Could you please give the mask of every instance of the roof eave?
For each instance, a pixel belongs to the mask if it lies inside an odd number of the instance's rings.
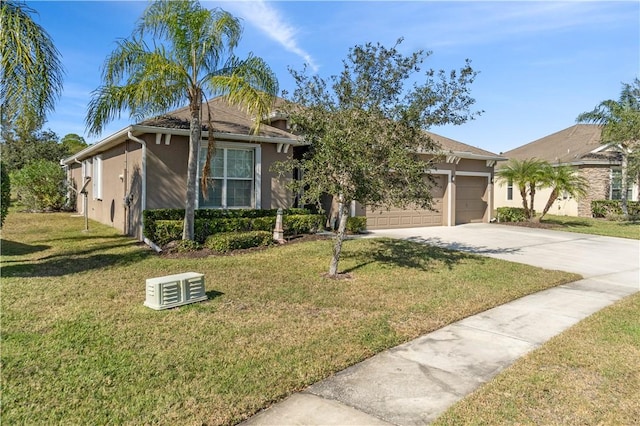
[[[158,133],[185,136],[190,136],[190,129],[181,129],[142,125],[129,125],[95,144],[90,146],[75,154],[60,161],[61,165],[68,165],[104,151],[126,140],[129,130],[136,136],[143,134],[154,134]],[[304,146],[309,144],[296,137],[289,138],[283,137],[276,137],[256,135],[247,135],[219,132],[214,132],[214,137],[219,140],[259,143],[286,144],[297,146]],[[208,137],[208,131],[202,131],[202,137]]]

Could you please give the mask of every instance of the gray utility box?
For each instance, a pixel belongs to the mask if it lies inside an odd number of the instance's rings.
[[[205,292],[204,274],[192,272],[153,278],[146,280],[146,298],[144,305],[152,309],[161,310],[192,303],[207,300]]]

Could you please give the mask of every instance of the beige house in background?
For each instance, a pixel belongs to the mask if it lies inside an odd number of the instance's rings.
[[[566,194],[561,195],[549,211],[551,215],[591,217],[591,200],[620,199],[621,193],[620,155],[617,147],[600,144],[601,126],[589,124],[577,124],[568,128],[504,153],[505,158],[522,160],[536,158],[547,161],[551,164],[562,164],[574,166],[589,183],[588,196],[576,200]],[[522,202],[518,188],[508,182],[496,181],[495,207],[522,207]],[[547,188],[537,191],[534,208],[536,212],[542,212],[552,190]],[[628,200],[638,200],[638,182],[629,186]]]
[[[126,127],[61,162],[66,170],[68,180],[77,191],[76,210],[91,219],[111,226],[143,241],[143,210],[185,207],[189,138],[189,108],[182,108],[163,116]],[[199,188],[196,208],[237,209],[268,209],[296,207],[296,198],[285,186],[294,175],[281,177],[270,170],[273,163],[294,156],[299,156],[309,148],[288,130],[285,115],[275,113],[263,123],[258,134],[252,134],[252,118],[240,109],[229,105],[220,97],[203,105],[202,117],[207,117],[207,108],[211,110],[216,148],[207,198],[203,197]],[[504,157],[431,133],[431,137],[441,146],[441,151],[425,156],[425,160],[436,155],[443,160],[424,171],[435,176],[437,184],[433,191],[433,210],[410,209],[372,210],[354,203],[351,210],[352,215],[366,216],[368,229],[428,226],[448,226],[472,222],[489,222],[493,211],[493,189],[494,165]],[[199,176],[206,157],[208,129],[204,129],[199,152]]]

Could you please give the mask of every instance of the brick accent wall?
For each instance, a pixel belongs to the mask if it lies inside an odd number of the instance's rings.
[[[587,166],[579,168],[579,174],[589,181],[589,190],[587,196],[583,197],[578,200],[578,217],[591,217],[591,201],[598,200],[608,199],[610,194],[610,166]]]

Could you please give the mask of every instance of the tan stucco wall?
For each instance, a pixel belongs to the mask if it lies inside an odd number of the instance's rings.
[[[277,153],[277,144],[269,144],[263,143],[261,146],[262,157],[261,162],[262,178],[261,193],[261,206],[263,209],[284,208],[291,207],[293,202],[293,194],[286,187],[287,182],[291,180],[291,175],[285,177],[281,177],[270,169],[276,161],[284,161],[291,157],[293,151],[290,146],[288,153],[281,152]]]
[[[155,135],[144,135],[143,137],[147,142],[147,209],[170,208],[184,208],[186,197],[186,185],[189,145],[188,137],[173,135],[169,141],[169,145],[166,144],[166,135],[162,136],[157,145]]]

